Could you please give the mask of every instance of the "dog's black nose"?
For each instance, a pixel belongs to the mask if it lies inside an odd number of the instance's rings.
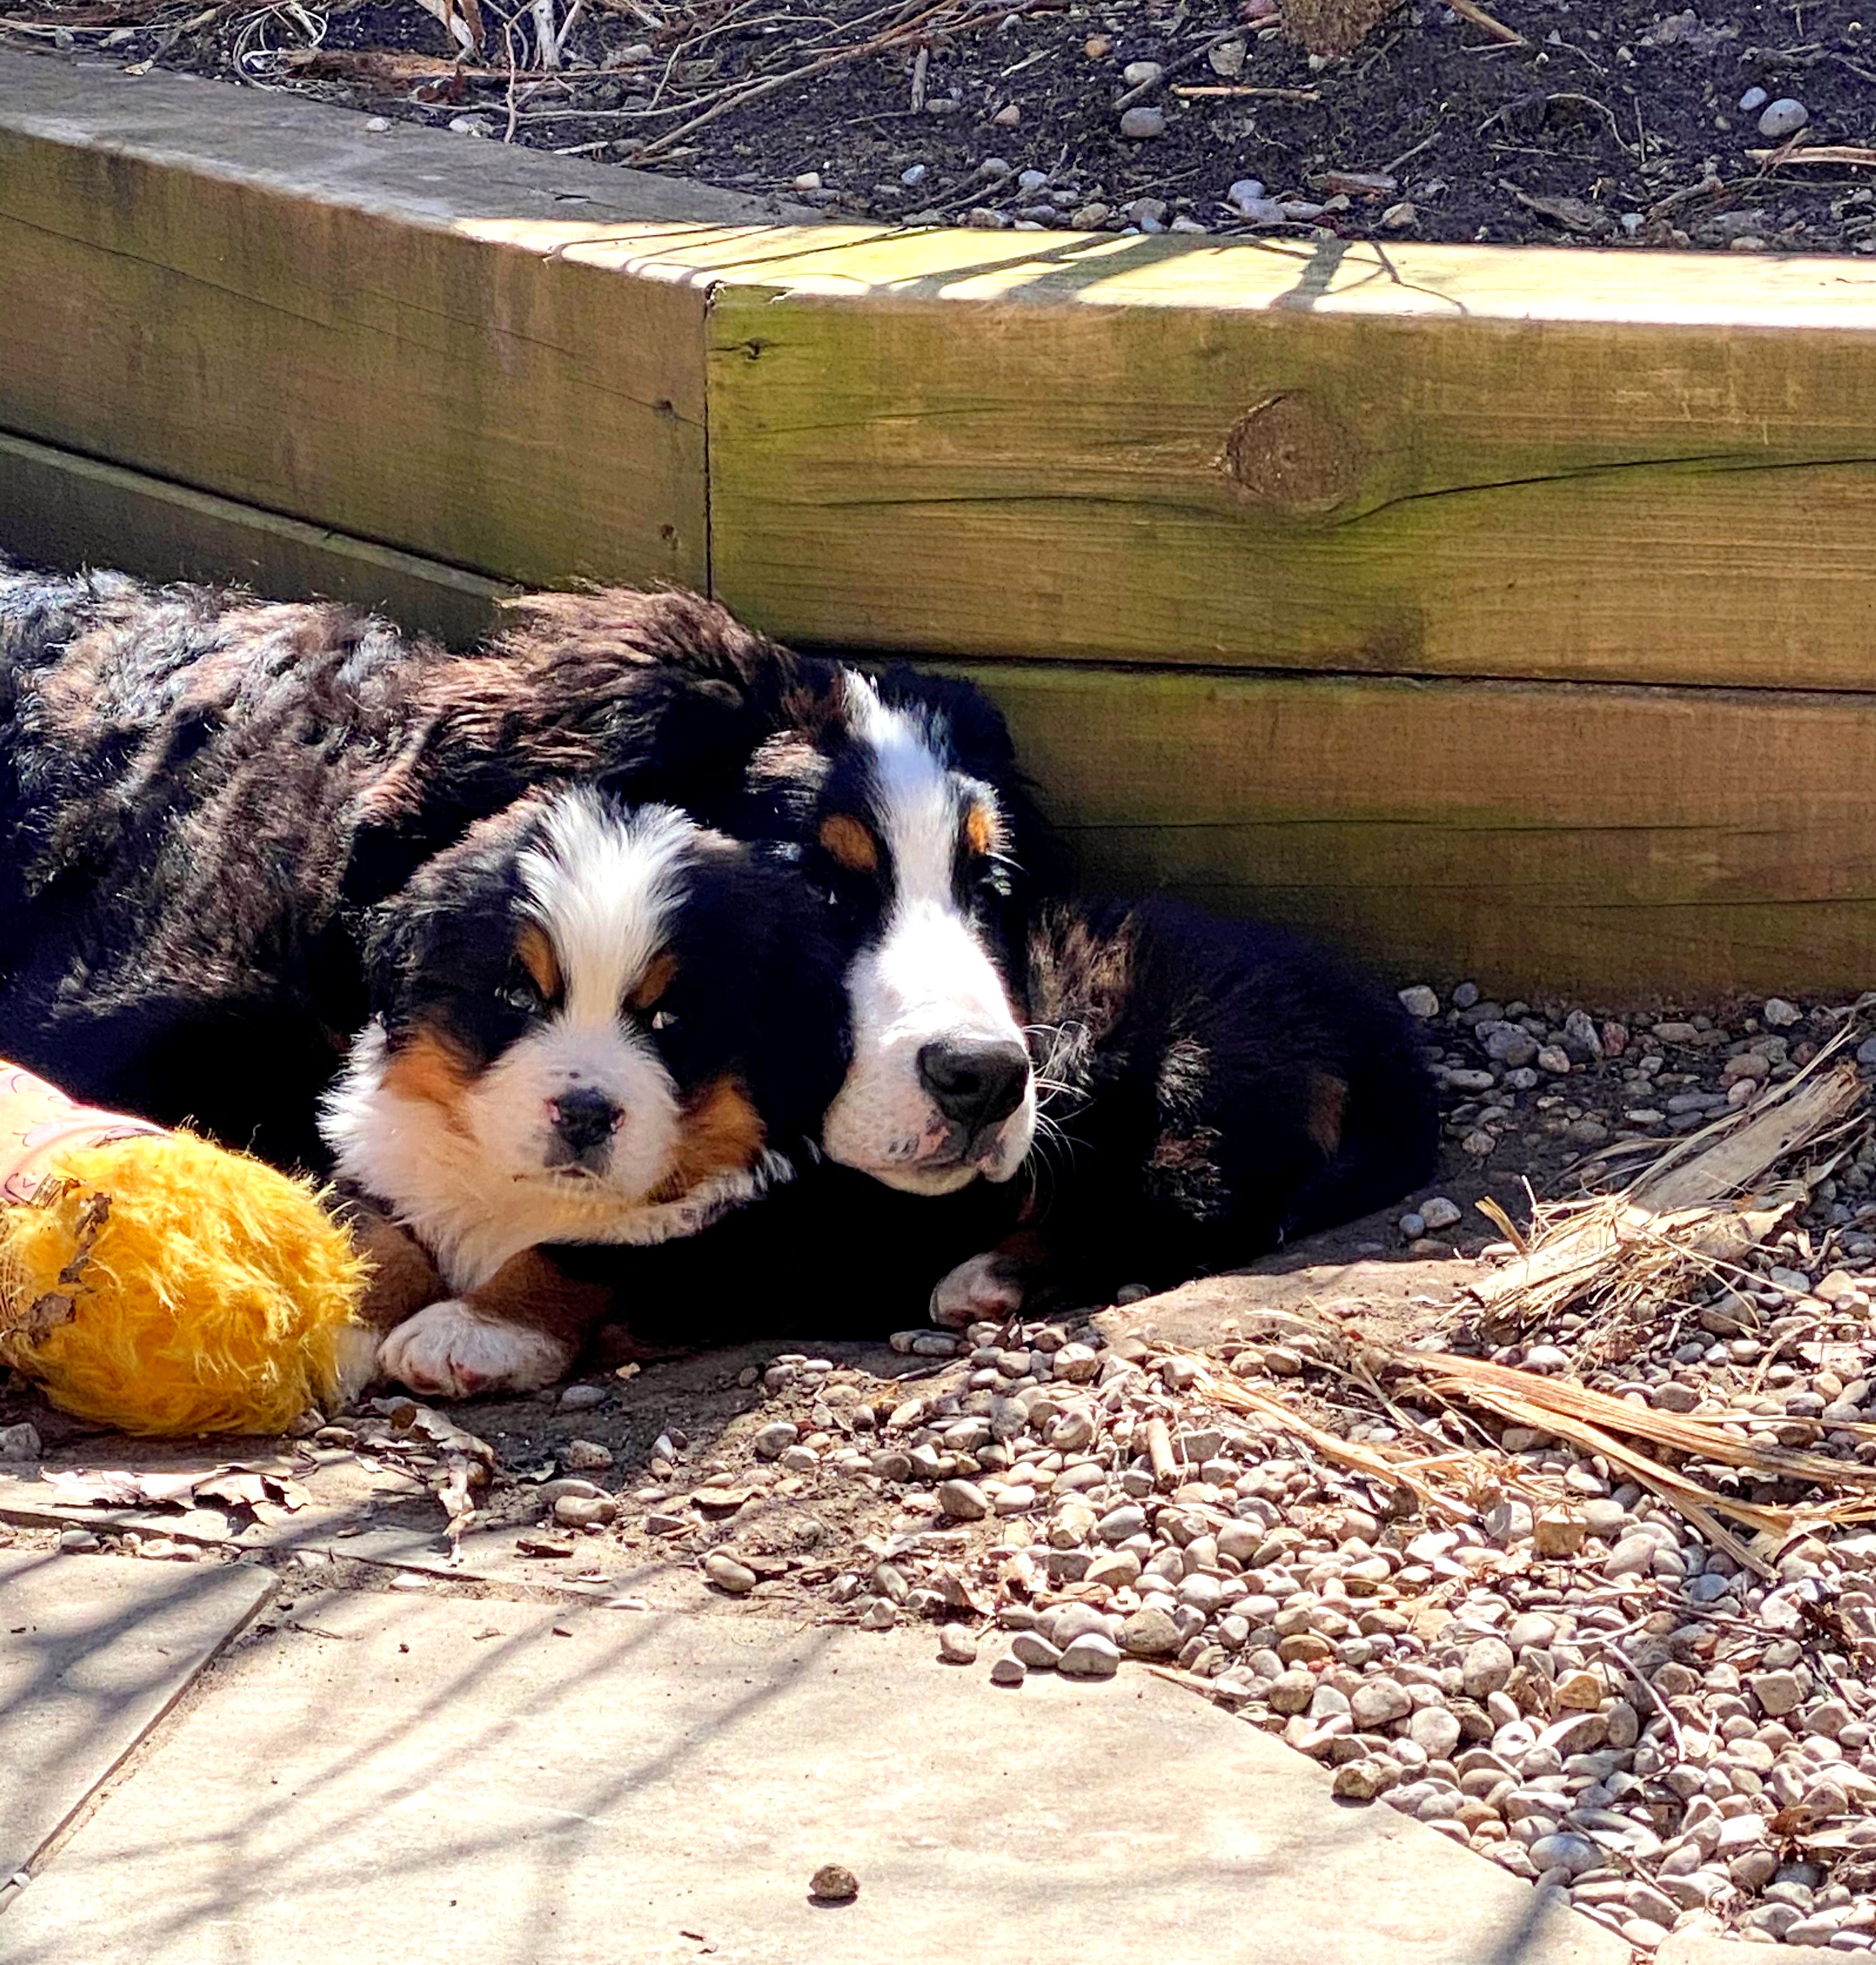
[[[568,1090],[549,1102],[548,1111],[557,1139],[573,1160],[585,1160],[593,1156],[598,1149],[608,1145],[624,1119],[622,1109],[602,1092],[594,1089],[578,1088]]]
[[[921,1047],[917,1059],[919,1076],[942,1114],[974,1134],[1009,1116],[1022,1101],[1028,1086],[1030,1061],[1022,1046],[1007,1040],[959,1039],[935,1041]]]

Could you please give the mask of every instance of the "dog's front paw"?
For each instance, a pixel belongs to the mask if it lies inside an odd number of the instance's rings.
[[[434,1302],[393,1330],[378,1349],[377,1363],[384,1375],[424,1395],[455,1398],[498,1391],[535,1391],[565,1375],[573,1362],[573,1347],[536,1329],[482,1317],[461,1298]]]
[[[1010,1257],[991,1250],[960,1264],[940,1282],[933,1291],[929,1310],[932,1323],[944,1327],[960,1330],[978,1321],[1002,1321],[1020,1313],[1026,1295],[1020,1270]]]

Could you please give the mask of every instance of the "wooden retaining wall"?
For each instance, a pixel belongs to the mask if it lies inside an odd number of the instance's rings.
[[[262,92],[0,53],[0,545],[40,558],[246,578],[267,591],[337,593],[465,638],[510,584],[670,580],[708,588],[765,629],[808,645],[959,664],[997,693],[1091,880],[1171,886],[1216,905],[1316,925],[1408,973],[1609,995],[1854,990],[1876,977],[1876,261],[882,230],[780,221],[730,195],[361,119]]]

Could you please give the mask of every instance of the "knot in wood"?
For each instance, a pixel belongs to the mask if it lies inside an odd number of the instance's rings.
[[[1279,394],[1253,407],[1234,424],[1226,436],[1219,466],[1226,475],[1250,497],[1278,510],[1300,515],[1326,513],[1345,503],[1355,494],[1360,480],[1363,459],[1352,438],[1331,415],[1307,396]]]

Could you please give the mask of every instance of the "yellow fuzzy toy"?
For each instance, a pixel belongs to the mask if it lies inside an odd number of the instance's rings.
[[[363,1297],[366,1267],[310,1185],[200,1139],[75,1106],[41,1079],[0,1063],[0,1359],[41,1385],[53,1404],[82,1417],[143,1435],[279,1432],[310,1406],[328,1407],[365,1350],[353,1311]]]

